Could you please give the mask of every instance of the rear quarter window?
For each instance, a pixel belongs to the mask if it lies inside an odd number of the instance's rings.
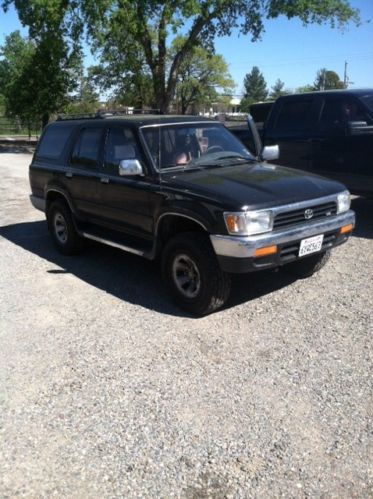
[[[290,99],[284,100],[276,121],[275,128],[276,130],[295,131],[305,130],[309,123],[310,115],[313,103],[313,98],[308,99]]]
[[[52,126],[47,128],[42,136],[40,143],[38,147],[36,157],[42,157],[52,159],[56,159],[60,158],[68,141],[72,131],[72,128],[67,126],[60,126],[56,127]]]

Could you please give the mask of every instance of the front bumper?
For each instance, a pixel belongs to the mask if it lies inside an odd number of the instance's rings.
[[[355,225],[355,213],[350,209],[348,212],[325,219],[304,224],[255,236],[240,237],[240,236],[211,235],[210,239],[223,271],[236,273],[247,272],[277,267],[298,259],[299,245],[301,240],[324,233],[324,241],[320,252],[325,251],[346,241],[351,233],[341,234],[340,228],[350,224]],[[269,256],[254,258],[256,249],[274,245],[278,248],[277,253]]]

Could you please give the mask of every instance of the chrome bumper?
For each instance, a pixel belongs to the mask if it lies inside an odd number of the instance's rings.
[[[256,249],[267,246],[278,245],[302,239],[316,235],[335,231],[343,226],[351,224],[355,225],[355,213],[350,209],[348,212],[322,220],[283,230],[279,230],[254,236],[234,236],[212,235],[210,237],[215,253],[219,256],[225,256],[237,258],[248,258],[253,256]]]
[[[34,207],[35,208],[41,211],[45,212],[46,204],[46,202],[44,198],[39,197],[32,195],[30,195],[30,200],[32,204]]]

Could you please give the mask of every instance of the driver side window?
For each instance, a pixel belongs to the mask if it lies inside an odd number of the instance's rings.
[[[128,128],[118,128],[109,129],[105,147],[104,168],[107,173],[113,175],[118,175],[119,164],[122,160],[131,159],[140,159],[138,156],[138,150],[133,132]]]
[[[327,99],[324,103],[320,119],[320,126],[321,130],[333,131],[340,130],[343,132],[348,122],[359,121],[366,121],[367,118],[359,103],[352,99],[347,97],[340,97],[336,98]]]

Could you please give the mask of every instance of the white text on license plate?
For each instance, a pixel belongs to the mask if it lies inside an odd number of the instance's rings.
[[[299,257],[307,255],[321,250],[324,235],[320,235],[312,237],[305,239],[303,239],[300,244],[299,253]]]

